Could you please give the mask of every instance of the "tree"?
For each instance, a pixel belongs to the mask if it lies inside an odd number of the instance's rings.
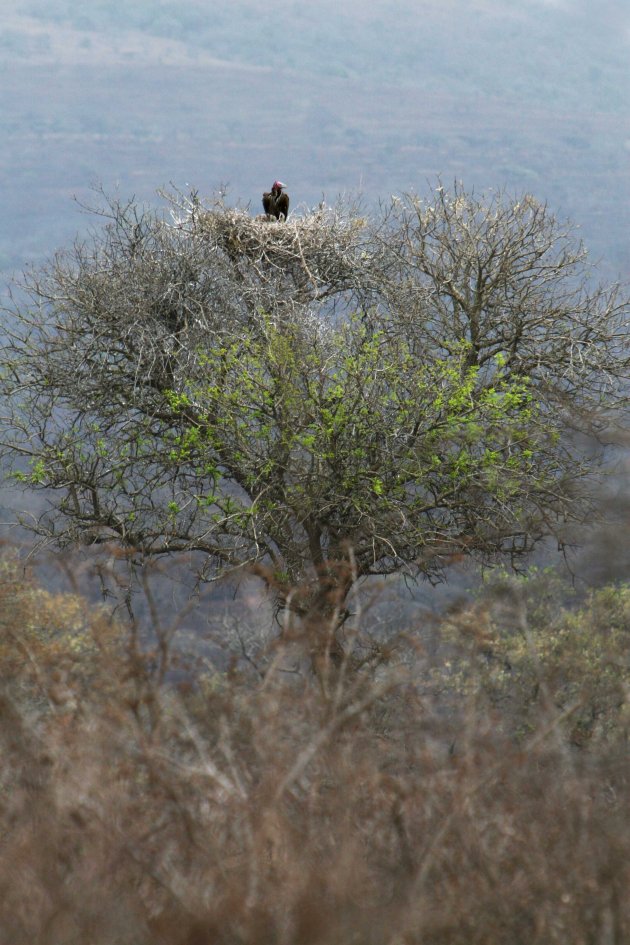
[[[352,207],[316,210],[279,228],[216,202],[204,208],[196,196],[171,198],[171,215],[111,201],[104,211],[105,226],[25,279],[29,305],[20,296],[8,314],[3,373],[5,455],[18,461],[14,473],[30,488],[52,490],[53,507],[35,523],[36,532],[59,543],[117,541],[144,557],[196,551],[203,579],[233,568],[259,567],[281,600],[302,613],[326,614],[342,605],[354,579],[400,571],[434,578],[461,554],[518,561],[542,538],[591,514],[588,484],[598,456],[585,456],[573,432],[597,432],[623,402],[628,366],[628,307],[615,288],[590,287],[586,253],[543,206],[527,195],[517,202],[501,194],[478,199],[457,186],[451,195],[438,187],[432,204],[415,197],[396,199],[372,222]]]

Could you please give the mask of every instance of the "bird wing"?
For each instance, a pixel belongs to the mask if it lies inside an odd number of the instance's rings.
[[[278,197],[276,201],[276,206],[279,214],[283,214],[286,220],[288,215],[289,207],[289,194],[282,192]]]

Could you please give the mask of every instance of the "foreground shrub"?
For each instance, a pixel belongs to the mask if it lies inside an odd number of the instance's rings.
[[[0,784],[0,940],[13,944],[204,945],[211,943],[325,943],[470,945],[622,942],[630,935],[630,838],[627,788],[630,766],[626,754],[604,739],[577,753],[563,735],[568,710],[545,704],[526,733],[515,739],[504,719],[501,699],[491,706],[481,690],[445,700],[425,686],[427,671],[419,654],[409,664],[338,669],[326,691],[307,674],[297,679],[281,672],[273,658],[256,686],[237,666],[225,674],[192,673],[175,686],[150,651],[140,652],[136,641],[85,608],[88,673],[65,673],[66,699],[53,697],[65,651],[57,645],[27,652],[21,642],[37,615],[37,593],[26,583],[22,588],[12,575],[12,597],[0,595],[3,664],[13,669],[0,697],[0,740],[3,762]],[[42,697],[34,700],[31,685],[33,662]],[[60,616],[69,602],[58,597]]]
[[[562,590],[552,575],[535,573],[528,579],[504,579],[491,584],[479,605],[450,616],[441,627],[442,638],[455,649],[431,674],[440,692],[486,699],[489,706],[499,710],[503,727],[519,738],[533,734],[549,711],[563,717],[560,729],[570,745],[580,748],[595,740],[624,746],[628,739],[630,720],[630,586],[609,586],[590,593],[580,606],[562,608],[557,602]]]

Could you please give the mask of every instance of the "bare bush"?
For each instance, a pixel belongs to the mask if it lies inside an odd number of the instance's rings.
[[[88,687],[83,673],[66,673],[67,698],[53,697],[59,666],[76,650],[74,633],[44,637],[52,615],[38,613],[37,589],[12,574],[10,596],[0,596],[3,663],[23,685],[5,684],[0,701],[0,740],[4,762],[0,786],[0,938],[13,944],[202,945],[209,943],[419,943],[434,945],[539,945],[623,942],[630,932],[627,754],[601,742],[579,753],[569,747],[562,729],[571,707],[545,709],[524,739],[514,740],[502,723],[500,702],[491,711],[481,687],[451,701],[448,716],[438,695],[426,690],[423,657],[346,674],[332,697],[307,681],[299,698],[273,666],[257,686],[237,671],[212,675],[200,669],[178,687],[166,682],[150,652],[142,653],[98,618],[85,621],[80,637],[94,641],[75,662],[90,665]],[[42,641],[37,652],[24,646],[34,634]],[[64,599],[59,597],[59,629],[65,628]]]

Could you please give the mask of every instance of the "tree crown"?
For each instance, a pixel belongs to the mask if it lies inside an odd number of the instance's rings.
[[[216,202],[204,207],[197,197],[172,199],[170,217],[129,204],[109,203],[104,227],[26,279],[31,304],[13,307],[4,352],[4,384],[9,408],[3,431],[4,452],[30,463],[16,472],[30,487],[54,489],[54,507],[35,524],[40,533],[61,542],[117,540],[146,555],[198,551],[206,575],[264,560],[280,582],[302,582],[352,553],[354,576],[399,571],[436,575],[453,556],[507,554],[517,560],[562,523],[590,514],[585,485],[594,469],[567,428],[596,431],[623,401],[628,365],[628,307],[616,288],[592,287],[584,250],[544,206],[527,196],[516,202],[501,194],[478,199],[457,186],[451,194],[439,187],[430,203],[413,196],[392,202],[374,221],[347,207],[320,209],[281,225],[266,223]]]

